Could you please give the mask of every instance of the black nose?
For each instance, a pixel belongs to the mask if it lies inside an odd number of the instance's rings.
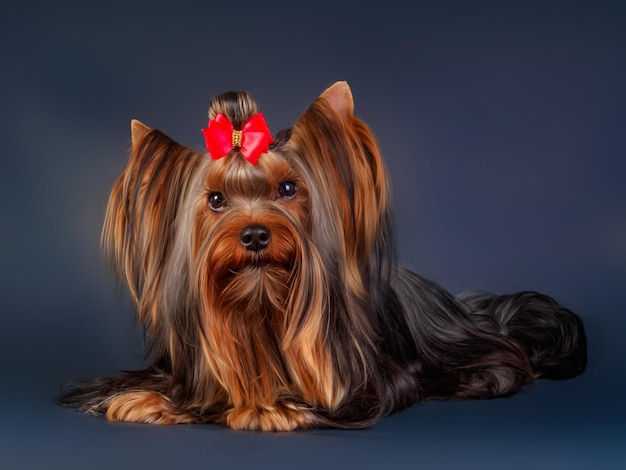
[[[254,251],[259,251],[267,247],[270,241],[271,233],[268,227],[263,225],[251,225],[243,229],[240,234],[240,242],[247,250]]]

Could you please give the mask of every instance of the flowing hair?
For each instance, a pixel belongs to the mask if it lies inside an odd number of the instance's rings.
[[[135,120],[132,124],[133,141],[128,165],[114,185],[108,205],[103,232],[103,249],[136,303],[138,318],[146,333],[150,366],[144,370],[74,384],[59,398],[60,403],[116,420],[158,423],[217,422],[239,429],[284,430],[317,427],[355,428],[367,426],[386,415],[426,399],[485,398],[511,395],[540,377],[563,379],[582,373],[586,365],[586,339],[581,319],[549,297],[532,292],[497,295],[479,292],[453,296],[434,283],[396,263],[388,176],[377,141],[367,125],[354,116],[351,91],[345,82],[337,82],[313,102],[292,127],[276,134],[270,150],[252,166],[237,147],[218,160],[191,150]],[[209,118],[224,114],[238,131],[259,109],[246,92],[228,92],[214,98],[209,107]],[[262,248],[252,246],[242,237],[262,236]]]

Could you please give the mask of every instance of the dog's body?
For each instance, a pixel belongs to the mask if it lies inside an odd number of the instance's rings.
[[[116,420],[155,423],[219,422],[237,429],[286,430],[315,427],[363,427],[390,413],[425,399],[484,398],[510,395],[539,377],[566,378],[582,373],[587,362],[584,329],[579,318],[544,295],[527,292],[504,296],[477,293],[455,298],[430,281],[395,264],[387,175],[375,139],[365,124],[353,116],[352,94],[346,82],[337,82],[316,99],[292,128],[279,133],[270,147],[251,160],[235,136],[256,113],[256,103],[245,93],[226,93],[212,100],[209,116],[223,115],[233,124],[233,148],[223,158],[193,151],[134,120],[132,127],[132,149],[129,164],[116,183],[109,202],[103,234],[104,248],[136,301],[139,319],[147,331],[153,365],[145,370],[73,385],[60,399],[61,403]]]

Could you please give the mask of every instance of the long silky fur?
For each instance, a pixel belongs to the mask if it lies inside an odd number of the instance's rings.
[[[146,370],[71,384],[58,401],[88,413],[106,414],[109,419],[155,423],[217,422],[239,429],[283,430],[318,427],[356,428],[370,425],[383,416],[426,399],[487,398],[511,395],[540,377],[563,379],[582,374],[586,365],[586,342],[582,320],[547,296],[529,291],[500,296],[479,292],[453,296],[429,280],[396,264],[389,185],[381,154],[370,128],[353,116],[348,84],[339,82],[315,100],[293,127],[277,134],[273,147],[253,167],[235,150],[219,161],[181,146],[158,131],[133,122],[133,144],[128,165],[112,189],[103,232],[104,249],[137,304],[138,317],[147,334],[151,364]],[[210,111],[227,113],[239,127],[256,111],[256,105],[246,93],[226,93],[213,100]],[[238,231],[250,223],[265,223],[273,230],[270,248],[252,257],[238,246]],[[207,196],[216,186],[232,197],[232,208],[219,215],[207,209]],[[300,191],[294,201],[280,201],[267,197],[280,180],[295,180]]]

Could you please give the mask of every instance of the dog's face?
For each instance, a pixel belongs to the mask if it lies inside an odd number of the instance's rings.
[[[211,293],[204,299],[215,303],[223,309],[224,305],[260,301],[253,296],[264,296],[263,301],[275,303],[284,301],[286,294],[281,287],[288,289],[295,278],[295,272],[304,261],[304,244],[310,238],[308,191],[305,181],[289,163],[285,157],[276,152],[271,151],[262,156],[255,166],[237,155],[210,162],[203,174],[193,204],[193,215],[192,256],[200,289],[206,288]]]

